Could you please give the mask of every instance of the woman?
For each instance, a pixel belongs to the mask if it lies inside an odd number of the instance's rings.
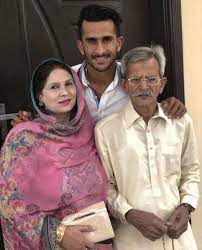
[[[94,145],[93,132],[94,125],[86,107],[81,86],[78,77],[67,65],[56,59],[49,59],[38,66],[33,75],[30,87],[30,91],[33,105],[39,115],[36,119],[15,126],[8,135],[2,148],[1,155],[0,198],[1,221],[4,238],[5,249],[57,249],[58,245],[56,231],[61,229],[60,221],[66,216],[99,201],[105,200],[106,194],[106,179],[104,171],[101,165]],[[79,249],[86,249],[86,247],[94,247],[94,249],[112,249],[101,245],[94,245],[85,239],[82,233],[94,230],[89,226],[67,226],[63,232],[59,231],[60,241],[60,247],[70,250]]]

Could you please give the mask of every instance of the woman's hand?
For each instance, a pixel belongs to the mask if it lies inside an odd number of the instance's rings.
[[[94,247],[94,243],[86,239],[83,233],[86,232],[91,232],[95,230],[90,226],[84,225],[75,225],[73,226],[66,226],[65,232],[62,240],[61,243],[62,248],[66,250],[86,250],[86,248],[92,248]]]

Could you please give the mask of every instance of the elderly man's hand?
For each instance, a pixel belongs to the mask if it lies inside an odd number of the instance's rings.
[[[167,222],[168,229],[167,233],[170,238],[172,238],[176,239],[180,237],[187,229],[189,220],[189,212],[187,208],[183,206],[179,206],[181,207],[177,207],[171,215]]]
[[[161,102],[161,106],[165,113],[169,118],[181,118],[187,111],[187,110],[183,103],[179,100],[174,97],[171,97]]]
[[[11,124],[13,127],[16,126],[16,125],[21,123],[24,122],[31,120],[32,120],[32,114],[30,112],[24,111],[19,111],[16,116],[15,116],[11,122]]]
[[[167,227],[166,222],[161,219],[152,213],[147,212],[133,209],[130,209],[126,214],[126,220],[134,226],[147,238],[153,241],[157,240],[155,239],[160,239],[163,235],[167,233]]]

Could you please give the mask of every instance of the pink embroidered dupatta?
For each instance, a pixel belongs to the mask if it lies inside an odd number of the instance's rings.
[[[101,165],[95,148],[93,134],[94,124],[89,114],[84,100],[83,91],[78,78],[76,74],[67,66],[68,70],[71,71],[77,91],[77,104],[76,113],[71,121],[67,125],[62,127],[56,121],[54,116],[42,112],[36,104],[31,85],[31,92],[33,103],[38,112],[39,117],[32,121],[20,124],[13,128],[8,135],[2,148],[0,166],[1,170],[0,183],[0,205],[2,225],[4,237],[6,243],[10,249],[39,249],[41,230],[45,217],[50,215],[60,220],[66,215],[77,211],[93,203],[106,199],[106,179],[104,171]],[[43,63],[38,66],[43,66]]]

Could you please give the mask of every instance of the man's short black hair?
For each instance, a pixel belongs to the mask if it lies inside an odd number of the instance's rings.
[[[112,20],[115,26],[117,36],[120,36],[121,32],[120,29],[120,25],[122,21],[122,20],[119,13],[113,9],[108,7],[99,5],[97,4],[91,4],[82,8],[80,14],[79,19],[77,24],[78,28],[78,36],[80,40],[82,36],[82,24],[84,20],[88,21],[89,22],[97,22],[101,21]]]

